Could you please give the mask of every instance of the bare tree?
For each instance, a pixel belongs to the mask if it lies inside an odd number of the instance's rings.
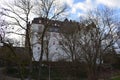
[[[8,21],[9,19],[8,23],[11,25],[14,25],[11,27],[17,27],[18,25],[19,29],[22,28],[22,30],[26,30],[25,32],[27,33],[28,31],[27,30],[29,30],[29,28],[27,28],[28,23],[29,25],[30,17],[33,7],[33,5],[31,0],[16,0],[18,1],[14,1],[10,3],[6,3],[4,8],[3,6],[2,8],[3,12],[2,10],[0,13],[6,17],[7,17]],[[13,31],[15,32],[9,32],[12,33],[21,35],[21,31],[20,33]],[[26,39],[26,44],[25,44],[26,46],[28,41]],[[23,32],[22,36],[24,34]],[[11,20],[12,18],[12,22]]]
[[[12,21],[9,21],[9,24],[16,28],[18,26],[19,29],[25,30],[25,37],[26,37],[25,40],[25,45],[27,50],[29,54],[30,60],[31,58],[30,63],[30,76],[32,73],[32,55],[33,55],[30,42],[30,25],[29,20],[30,22],[30,16],[32,12],[33,6],[33,2],[30,0],[16,0],[18,1],[15,0],[11,3],[6,3],[6,7],[1,8],[5,11],[3,12],[2,10],[0,13],[6,17],[11,20],[12,18]],[[21,32],[20,33],[13,31],[12,33],[21,35]],[[23,36],[24,34],[24,33],[22,34]]]
[[[65,11],[67,8],[67,6],[63,3],[59,3],[59,0],[37,0],[37,10],[36,8],[35,12],[39,17],[48,18],[52,20],[54,19],[55,21],[57,19],[58,20],[63,18],[63,20],[66,16],[67,15]]]
[[[77,43],[78,35],[78,30],[80,25],[78,24],[80,23],[69,21],[64,21],[64,23],[62,27],[60,33],[61,31],[60,35],[61,33],[60,47],[63,52],[64,50],[65,55],[66,53],[68,57],[66,58],[69,60],[73,62],[78,59],[76,58],[77,56],[78,51],[79,53],[79,47]]]
[[[66,6],[65,5],[61,5],[57,4],[57,1],[56,3],[57,0],[40,0],[39,5],[41,7],[38,8],[39,10],[38,9],[39,13],[38,11],[40,17],[43,17],[44,19],[44,23],[43,21],[44,28],[40,38],[41,38],[40,43],[41,41],[41,49],[39,61],[39,69],[38,80],[40,80],[40,78],[41,64],[42,60],[44,51],[44,38],[47,30],[51,25],[52,27],[52,20],[54,19],[55,20],[59,18],[60,16],[61,18],[61,15],[65,12],[66,8]]]
[[[116,36],[116,29],[118,26],[119,22],[115,15],[114,11],[111,9],[105,7],[102,9],[97,9],[94,11],[89,12],[87,16],[80,21],[79,25],[71,25],[68,24],[66,25],[70,27],[68,29],[62,29],[63,32],[61,33],[62,35],[62,47],[61,47],[64,52],[68,54],[67,55],[71,57],[72,60],[76,59],[80,61],[82,61],[86,63],[86,65],[88,72],[88,79],[91,80],[97,80],[98,78],[98,74],[97,70],[99,65],[100,67],[103,62],[103,57],[107,52],[108,51],[113,48],[114,43],[118,40],[118,38],[120,37]],[[64,31],[64,30],[68,30],[69,32]],[[74,27],[72,29],[71,26],[72,26]],[[74,31],[71,31],[72,30]],[[75,57],[76,56],[78,57]]]
[[[2,12],[2,10],[0,13],[9,18],[13,20],[14,21],[16,22],[10,22],[11,25],[19,26],[20,28],[25,30],[26,39],[25,46],[27,47],[29,55],[31,60],[30,61],[30,76],[32,73],[32,59],[33,55],[30,42],[30,22],[29,24],[30,17],[32,10],[35,5],[31,4],[34,3],[33,1],[29,0],[16,0],[18,1],[14,1],[11,5],[9,2],[6,6],[8,7],[3,7],[2,9],[6,12]],[[43,52],[44,39],[43,41],[45,33],[49,25],[50,27],[51,23],[50,24],[49,20],[54,19],[58,19],[59,16],[61,16],[62,12],[63,14],[66,8],[65,6],[64,8],[62,4],[61,6],[56,4],[58,3],[56,1],[58,0],[41,0],[37,2],[40,4],[36,4],[39,6],[37,7],[40,14],[39,16],[44,18],[45,20],[43,24],[44,24],[44,29],[42,34],[41,35],[41,47],[40,58],[39,62],[40,62],[39,66],[40,68],[43,54],[44,50]],[[29,75],[29,80],[31,80],[31,78]],[[12,32],[18,34],[20,33]]]
[[[8,24],[7,23],[4,19],[2,14],[0,14],[0,43],[3,39],[4,37],[5,39],[5,29],[7,29]]]
[[[15,51],[14,51],[14,48],[13,48],[12,42],[10,41],[10,39],[8,39],[5,37],[5,34],[6,34],[5,29],[7,29],[8,26],[8,23],[2,18],[3,14],[0,14],[0,44],[2,44],[2,45],[0,45],[0,46],[3,46],[6,47],[6,49],[9,49],[10,51],[9,53],[11,52],[12,54],[11,54],[13,57],[16,58],[17,66],[19,71],[19,75],[20,75],[21,80],[24,80],[24,78],[22,73],[22,67],[21,66],[20,60]],[[3,51],[2,53],[6,54],[6,52],[7,50]],[[7,59],[8,61],[9,59]],[[5,57],[3,58],[4,59]],[[5,53],[4,52],[5,52]]]
[[[81,52],[78,54],[81,54],[84,61],[85,61],[88,71],[88,79],[91,80],[97,80],[98,78],[98,74],[97,70],[98,66],[100,66],[102,64],[103,60],[103,56],[110,48],[111,50],[114,44],[117,40],[118,38],[115,34],[115,30],[118,25],[118,21],[115,20],[115,17],[112,10],[105,7],[105,8],[101,9],[103,10],[98,10],[89,14],[86,20],[83,20],[81,24],[83,24],[80,32],[79,35],[78,44],[79,42]]]

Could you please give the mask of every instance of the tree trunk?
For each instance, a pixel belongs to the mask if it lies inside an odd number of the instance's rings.
[[[24,80],[24,77],[22,72],[22,68],[19,64],[18,68],[21,80]]]
[[[29,62],[29,71],[28,80],[31,80],[32,74],[32,61],[33,53],[31,48],[30,37],[30,23],[27,23],[26,35],[25,42],[25,46],[29,55],[30,60],[29,58],[30,61]]]
[[[88,80],[98,80],[98,77],[97,73],[96,68],[89,68],[88,71]]]
[[[38,67],[39,67],[38,72],[39,70],[38,75],[38,80],[40,80],[41,70],[42,61],[44,49],[44,38],[47,27],[48,26],[45,26],[42,34],[41,41],[41,49],[39,62]]]

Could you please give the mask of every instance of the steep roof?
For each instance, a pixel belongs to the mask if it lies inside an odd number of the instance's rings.
[[[51,24],[49,26],[49,27],[48,31],[51,32],[71,32],[77,27],[79,27],[79,23],[71,20],[69,21],[67,18],[63,21],[55,20],[51,20],[40,17],[36,18],[34,18],[32,22],[32,23],[39,24],[43,24],[43,25],[47,23]]]

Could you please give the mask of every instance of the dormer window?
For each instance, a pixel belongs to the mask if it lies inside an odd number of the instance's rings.
[[[55,41],[54,40],[53,45],[55,45]]]
[[[40,47],[38,47],[38,50],[40,50]]]

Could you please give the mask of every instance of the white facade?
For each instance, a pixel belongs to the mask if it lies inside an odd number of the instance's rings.
[[[39,25],[37,24],[32,24],[31,29],[32,33],[31,34],[31,41],[33,53],[33,58],[35,61],[39,61],[40,54],[39,56],[40,53],[41,45],[37,43],[39,42],[38,39],[38,33],[40,29],[39,27],[43,27],[44,29],[44,26],[40,24]]]
[[[44,39],[44,41],[48,41],[49,42],[48,45],[49,59],[49,60],[54,61],[56,61],[65,57],[66,56],[62,50],[60,48],[59,40],[61,39],[60,36],[60,34],[56,31],[50,31],[48,32],[47,33],[47,34]],[[32,24],[31,31],[32,32],[31,36],[31,38],[32,36],[31,41],[33,52],[33,60],[38,61],[39,61],[41,48],[40,35],[41,37],[40,33],[41,34],[44,28],[44,25],[40,24]],[[47,56],[45,52],[44,51],[43,60],[47,60]]]
[[[60,44],[60,41],[62,41],[62,37],[60,33],[59,34],[59,30],[58,32],[56,27],[54,27],[55,26],[57,25],[53,25],[53,27],[54,30],[52,30],[52,28],[46,32],[46,34],[44,38],[44,41],[48,41],[48,45],[47,45],[49,56],[48,55],[49,60],[54,61],[60,60],[63,59],[70,60],[70,56],[67,55],[64,50],[63,51],[61,47],[63,46]],[[36,23],[32,23],[31,32],[31,41],[33,52],[33,58],[35,61],[39,61],[41,49],[41,44],[40,40],[41,42],[40,38],[42,33],[44,29],[44,25],[38,22],[34,22]],[[117,43],[113,46],[118,48],[115,48],[115,50],[119,55],[120,53],[120,48],[118,43]],[[44,48],[43,60],[47,60],[47,55],[45,51],[46,48]],[[107,44],[108,41],[109,43],[109,40],[103,40],[102,44],[103,46]],[[81,50],[76,51],[78,52]],[[65,46],[66,48],[68,47],[66,46]],[[84,34],[83,37],[84,39]],[[89,34],[88,37],[89,39]],[[84,45],[84,42],[83,43]]]

